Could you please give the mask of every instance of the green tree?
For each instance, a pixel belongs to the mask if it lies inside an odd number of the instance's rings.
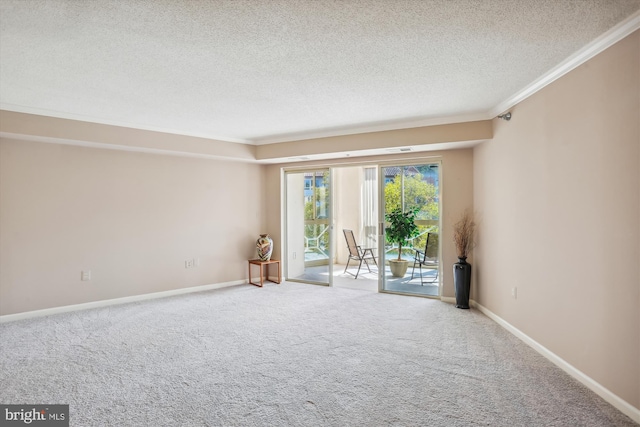
[[[316,186],[317,182],[315,174],[312,178],[312,185],[313,197],[310,197],[305,203],[305,220],[312,220],[320,218],[328,218],[329,200],[329,172],[323,172],[322,180],[319,186]]]
[[[385,199],[385,212],[392,212],[397,209],[409,210],[418,209],[416,216],[416,220],[421,220],[438,219],[439,215],[436,187],[432,184],[423,180],[421,173],[416,175],[404,177],[404,206],[402,206],[402,189],[403,183],[400,175],[396,176],[394,180],[386,184],[384,189]]]
[[[439,205],[438,200],[437,187],[433,184],[424,180],[421,174],[405,175],[403,183],[403,175],[396,175],[392,181],[387,183],[384,188],[385,200],[385,212],[389,213],[399,209],[406,211],[416,210],[415,221],[426,220],[437,220],[439,217]],[[421,236],[415,237],[411,240],[412,247],[421,248],[426,244],[426,232],[431,231],[437,231],[437,227],[423,225],[419,226]],[[402,196],[404,186],[404,206],[402,206]]]
[[[419,233],[418,227],[415,223],[415,216],[417,209],[408,210],[403,212],[399,207],[393,211],[385,215],[385,219],[390,222],[390,226],[385,228],[386,238],[390,243],[398,243],[398,256],[397,261],[401,260],[403,244],[404,245],[408,244],[409,239],[416,237]]]

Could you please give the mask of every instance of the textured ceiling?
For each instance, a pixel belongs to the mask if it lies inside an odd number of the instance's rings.
[[[368,126],[401,127],[418,120],[437,119],[443,122],[482,117],[611,28],[640,9],[640,0],[244,0],[0,0],[0,106],[4,109],[233,141],[259,143],[334,131],[349,133]]]

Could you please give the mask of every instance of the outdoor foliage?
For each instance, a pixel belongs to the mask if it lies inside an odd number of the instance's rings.
[[[385,184],[384,192],[385,194],[385,212],[392,212],[397,209],[412,210],[417,210],[415,220],[439,220],[439,208],[437,187],[432,183],[428,182],[423,179],[423,175],[418,173],[413,175],[404,174],[406,176],[396,175],[393,180]],[[413,239],[409,244],[416,248],[424,248],[426,242],[427,232],[438,232],[438,226],[419,225],[419,236]],[[404,184],[404,206],[402,206],[402,192]]]
[[[416,215],[416,220],[423,220],[438,219],[439,215],[436,186],[423,180],[422,175],[416,173],[416,175],[404,177],[404,206],[402,206],[402,181],[399,176],[391,182],[387,183],[384,188],[385,198],[385,208],[386,212],[391,212],[399,208],[409,210],[418,209]]]

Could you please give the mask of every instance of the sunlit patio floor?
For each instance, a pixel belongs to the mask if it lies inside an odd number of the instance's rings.
[[[393,277],[388,266],[385,268],[386,286],[386,291],[396,292],[426,296],[439,296],[438,289],[439,282],[431,283],[436,277],[436,270],[430,269],[423,269],[422,272],[424,284],[421,284],[418,268],[415,271],[414,278],[411,280],[412,266],[410,265],[405,276],[401,278]],[[378,292],[378,269],[375,265],[371,267],[370,273],[364,263],[358,275],[357,280],[354,276],[358,269],[357,265],[352,262],[347,272],[345,272],[345,264],[334,264],[333,275],[333,286],[374,292]],[[328,283],[328,266],[318,266],[314,267],[307,267],[304,274],[299,276],[290,278],[296,280]]]

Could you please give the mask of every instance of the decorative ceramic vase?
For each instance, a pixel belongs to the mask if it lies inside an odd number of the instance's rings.
[[[465,309],[469,309],[470,288],[471,276],[471,264],[466,262],[466,257],[459,257],[459,262],[454,264],[453,268],[455,289],[456,305],[457,308]]]
[[[273,241],[268,234],[261,234],[256,243],[257,251],[259,259],[263,261],[269,261],[273,250]]]

